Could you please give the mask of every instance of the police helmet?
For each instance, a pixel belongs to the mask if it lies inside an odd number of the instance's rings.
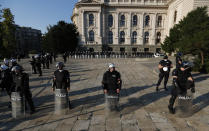
[[[8,65],[9,64],[9,60],[5,58],[4,57],[4,62],[3,60],[4,64]]]
[[[37,54],[33,57],[37,59],[38,58],[40,58],[40,56],[41,55]]]
[[[62,62],[57,62],[56,65],[57,68],[63,68],[64,67],[64,63]]]
[[[110,62],[108,67],[110,68],[114,68],[116,66],[112,63],[111,64]]]
[[[163,59],[168,59],[168,56],[166,54]]]
[[[178,51],[177,56],[181,57],[183,54],[184,53],[179,52]]]
[[[0,69],[1,67],[1,71],[2,69],[3,71],[8,69],[9,67],[5,65],[1,65]]]
[[[185,68],[189,68],[193,67],[193,63],[186,61],[185,60],[182,64],[182,67]]]
[[[19,66],[15,66],[10,70],[13,72],[22,71],[22,68]]]
[[[16,61],[16,59],[11,59],[10,61],[11,63],[15,63]]]

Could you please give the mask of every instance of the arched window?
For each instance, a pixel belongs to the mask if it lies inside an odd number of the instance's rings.
[[[158,32],[157,33],[156,43],[160,43],[161,41],[161,34],[162,33]]]
[[[137,42],[137,32],[135,30],[132,34],[132,42],[133,44]]]
[[[149,41],[149,32],[145,32],[144,35],[144,43],[148,43]]]
[[[94,40],[94,31],[90,30],[92,31],[89,31],[89,41],[93,42]]]
[[[120,26],[125,26],[125,16],[123,14],[120,19]]]
[[[125,41],[125,33],[126,32],[122,31],[120,33],[120,43],[124,43]]]
[[[108,43],[111,44],[113,43],[113,35],[112,31],[109,31],[108,34]]]
[[[137,26],[138,19],[136,14],[135,16],[134,14],[133,19],[133,26]]]
[[[108,17],[108,26],[111,27],[113,26],[113,17],[114,16],[110,15]]]
[[[157,25],[158,27],[162,27],[162,16],[158,16],[157,21]]]
[[[148,15],[146,16],[145,17],[145,26],[149,26],[150,22],[150,16]]]
[[[93,14],[89,14],[89,26],[93,26],[94,24],[94,15]]]

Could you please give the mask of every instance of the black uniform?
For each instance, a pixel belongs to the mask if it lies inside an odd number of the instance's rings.
[[[39,57],[36,61],[36,67],[39,73],[39,76],[42,76],[41,63],[41,61]]]
[[[182,60],[180,56],[176,56],[176,67],[177,69],[180,68],[181,64],[180,62],[182,62]]]
[[[12,86],[11,91],[14,92],[20,92],[20,94],[23,98],[24,96],[25,103],[27,100],[28,105],[30,106],[31,112],[31,113],[35,111],[34,105],[32,99],[32,95],[29,88],[29,77],[27,73],[21,73],[19,74],[13,74],[12,77],[13,81],[12,82]]]
[[[108,94],[117,94],[116,90],[119,89],[121,90],[122,83],[120,73],[116,71],[110,72],[111,71],[106,71],[103,76],[102,85],[103,83],[103,87],[104,91],[106,89]]]
[[[195,90],[195,86],[194,81],[189,81],[188,78],[191,77],[192,77],[191,72],[191,70],[187,69],[189,70],[181,71],[180,68],[176,69],[175,69],[172,74],[173,76],[177,76],[177,78],[174,78],[173,81],[174,88],[172,89],[171,94],[172,95],[169,102],[169,108],[172,109],[176,99],[179,94],[185,96],[187,94],[187,90],[190,89],[194,94]]]
[[[36,60],[33,56],[32,59],[30,62],[30,63],[32,67],[32,71],[35,75],[37,73],[36,70]]]
[[[67,90],[67,88],[70,88],[70,75],[68,71],[66,70],[59,70],[59,69],[55,71],[54,74],[53,85],[52,87],[54,91],[55,87],[57,89],[63,89]],[[69,108],[73,108],[71,106],[70,100],[69,103]]]
[[[1,71],[1,84],[0,85],[2,89],[6,89],[8,95],[11,96],[11,89],[12,75],[9,68],[8,69]]]
[[[47,69],[49,69],[50,57],[50,55],[45,55],[45,61]]]
[[[66,63],[67,59],[67,55],[66,51],[63,55],[64,63]]]
[[[167,88],[166,88],[169,76],[170,70],[172,64],[173,63],[169,60],[163,59],[165,60],[161,60],[159,63],[159,64],[164,67],[160,69],[159,79],[157,84],[157,88],[160,86],[161,82],[163,79],[164,77],[164,87],[167,91]],[[169,69],[166,71],[164,71],[163,68],[166,67]]]

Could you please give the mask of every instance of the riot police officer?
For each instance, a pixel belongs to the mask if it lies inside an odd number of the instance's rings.
[[[46,53],[45,58],[45,62],[47,69],[49,69],[50,59],[50,54],[48,53]]]
[[[32,73],[34,74],[38,73],[36,71],[36,60],[34,56],[32,56],[32,61],[31,59],[30,63],[32,67]]]
[[[106,94],[106,96],[109,95],[118,96],[118,102],[119,100],[119,94],[121,89],[122,83],[121,76],[119,72],[115,70],[115,66],[112,62],[111,64],[110,62],[108,71],[105,72],[103,76],[102,84],[103,86],[104,94]],[[118,111],[118,105],[114,105],[117,107],[115,107]]]
[[[42,76],[41,64],[41,60],[40,55],[38,55],[38,54],[33,57],[36,59],[36,63],[35,64],[37,69],[39,73],[39,76]]]
[[[1,67],[1,87],[4,91],[5,88],[7,93],[10,97],[11,95],[11,84],[12,78],[11,73],[9,67],[5,65],[1,65],[0,69]]]
[[[65,64],[67,60],[67,53],[66,51],[63,55],[63,58]]]
[[[164,88],[167,92],[168,88],[167,90],[167,84],[169,77],[170,70],[173,66],[172,67],[172,63],[169,59],[168,61],[168,56],[164,56],[164,59],[160,61],[158,67],[160,72],[159,75],[159,79],[157,84],[156,91],[159,91],[159,87],[161,83],[161,82],[163,79],[164,77]]]
[[[58,89],[65,89],[68,93],[70,90],[70,75],[68,71],[63,69],[64,67],[64,63],[62,62],[58,62],[56,65],[57,69],[54,73],[53,84],[52,88],[54,92],[55,88]],[[69,108],[72,108],[70,101],[69,102]]]
[[[181,60],[182,53],[178,52],[176,56],[176,68],[180,68],[180,67],[182,63],[182,58]]]
[[[193,93],[195,93],[195,86],[194,81],[191,74],[191,69],[192,71],[191,67],[192,67],[190,63],[186,61],[184,62],[183,62],[180,68],[176,68],[172,73],[173,79],[173,83],[174,87],[171,92],[171,97],[169,101],[169,105],[168,108],[171,113],[175,113],[175,109],[173,107],[174,104],[176,99],[179,94],[185,96],[187,94],[187,90],[190,89],[191,89],[192,94]]]
[[[14,73],[12,75],[12,82],[11,91],[14,92],[20,92],[20,94],[24,99],[24,103],[26,103],[27,102],[30,107],[30,112],[31,114],[35,112],[35,108],[32,100],[32,96],[31,92],[29,88],[29,76],[28,74],[23,72],[22,68],[19,66],[14,66],[12,69],[12,70]]]

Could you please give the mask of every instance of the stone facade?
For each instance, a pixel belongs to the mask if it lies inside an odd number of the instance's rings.
[[[98,51],[102,51],[102,47],[107,46],[109,51],[120,52],[120,51],[125,52],[160,52],[161,48],[161,44],[169,33],[169,29],[173,27],[173,25],[179,22],[189,12],[195,8],[199,6],[209,6],[209,0],[79,0],[75,7],[73,11],[73,15],[71,18],[73,22],[78,28],[80,35],[80,45],[84,46],[91,50]]]

